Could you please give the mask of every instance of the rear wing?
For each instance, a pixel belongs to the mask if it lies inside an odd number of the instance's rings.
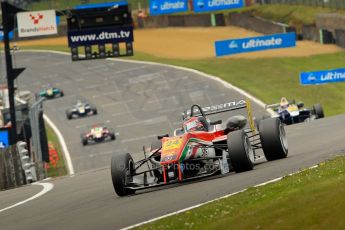
[[[209,106],[201,108],[205,116],[206,115],[210,115],[237,110],[242,109],[246,109],[247,111],[248,119],[250,128],[255,135],[256,131],[255,125],[253,117],[252,108],[250,100],[247,97],[246,100],[235,101],[217,105],[213,106]],[[182,118],[184,119],[190,117],[192,111],[188,110],[182,114]],[[194,113],[193,116],[202,116],[202,114],[196,108],[196,110],[192,112]]]
[[[205,115],[212,115],[221,113],[226,112],[242,109],[247,108],[248,100],[241,100],[239,101],[235,101],[222,104],[215,105],[204,107],[201,108]],[[191,110],[186,110],[182,115],[183,119],[190,117],[191,113]],[[202,115],[198,109],[193,110],[194,116],[198,116],[196,117],[202,116]]]

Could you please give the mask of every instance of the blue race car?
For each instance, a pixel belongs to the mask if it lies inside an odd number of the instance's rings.
[[[284,97],[282,97],[280,103],[269,105],[266,106],[266,109],[272,109],[274,113],[275,114],[271,117],[276,117],[280,119],[282,123],[288,125],[316,119],[324,118],[324,112],[322,107],[321,104],[316,104],[311,108],[304,108],[304,103],[302,102],[297,102],[296,104],[295,100],[289,101]]]
[[[43,88],[37,95],[39,97],[44,97],[48,99],[52,99],[58,96],[63,97],[64,95],[64,94],[63,90],[62,90],[58,88],[52,87],[51,85],[47,85],[49,86]]]

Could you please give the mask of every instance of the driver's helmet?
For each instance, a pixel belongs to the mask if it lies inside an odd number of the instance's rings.
[[[282,97],[280,103],[280,108],[282,109],[286,109],[289,105],[289,104],[288,100],[284,97]]]
[[[207,131],[207,122],[205,118],[203,117],[192,117],[190,118],[185,120],[183,124],[183,128],[186,132],[201,131]]]

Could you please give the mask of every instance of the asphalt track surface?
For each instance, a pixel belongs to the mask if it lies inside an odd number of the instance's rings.
[[[61,89],[66,93],[64,97],[44,101],[44,111],[60,130],[66,141],[71,156],[75,171],[80,172],[108,167],[112,155],[127,152],[133,154],[135,158],[143,157],[142,148],[145,144],[148,148],[152,141],[156,139],[158,135],[172,133],[174,129],[181,126],[181,113],[193,104],[198,104],[202,106],[215,105],[245,99],[241,94],[225,88],[222,84],[193,73],[159,66],[118,62],[106,60],[84,61],[72,63],[69,56],[49,53],[16,53],[16,60],[17,66],[26,66],[27,70],[19,77],[18,86],[23,90],[29,90],[33,93],[39,92],[42,87],[48,84]],[[116,134],[116,140],[98,144],[92,144],[82,147],[80,134],[87,131],[90,125],[101,123],[114,129]],[[76,103],[78,99],[87,101],[98,108],[98,115],[70,120],[66,118],[65,110]],[[264,114],[263,108],[253,105],[258,114]],[[230,114],[222,114],[220,118],[227,118]],[[235,112],[245,114],[245,110]],[[217,115],[209,118],[218,119]]]
[[[158,90],[156,100],[162,99],[170,95],[168,89],[160,90],[156,82],[167,81],[186,76],[193,86],[184,82],[171,88],[176,92],[183,91],[174,95],[182,107],[192,103],[209,104],[209,100],[218,104],[231,97],[242,97],[209,80],[203,79],[193,74],[155,66],[147,66],[137,69],[140,65],[104,61],[71,63],[66,56],[47,54],[36,55],[26,53],[17,56],[17,60],[29,67],[19,84],[37,88],[44,82],[59,83],[66,93],[66,97],[45,103],[45,111],[61,130],[65,137],[78,173],[73,177],[66,177],[49,181],[54,184],[53,190],[38,199],[0,213],[1,229],[118,229],[225,195],[287,174],[316,164],[321,161],[345,152],[344,138],[345,134],[345,115],[333,117],[287,127],[287,132],[290,150],[288,159],[271,162],[264,162],[256,165],[253,171],[230,175],[192,183],[171,186],[160,189],[139,192],[137,195],[121,198],[116,196],[113,190],[110,177],[109,162],[111,154],[116,154],[121,147],[140,155],[140,145],[149,141],[151,137],[139,138],[149,135],[164,133],[172,128],[166,122],[154,119],[157,124],[153,125],[149,124],[118,127],[122,125],[156,117],[157,110],[169,109],[169,103],[153,103],[160,108],[151,107],[147,104],[134,102],[129,103],[133,116],[128,113],[125,117],[111,115],[119,112],[105,106],[100,112],[99,118],[109,119],[119,134],[116,141],[92,146],[82,147],[79,141],[79,130],[76,126],[99,120],[91,120],[97,117],[66,121],[64,111],[66,104],[75,100],[73,94],[89,99],[100,108],[106,104],[120,100],[139,100],[144,95],[133,97],[141,90]],[[33,185],[0,193],[0,210],[33,194],[40,189]],[[146,82],[149,77],[142,83],[145,87],[130,92],[125,86],[129,79],[153,74],[167,70],[163,76],[159,74],[161,80]],[[163,115],[170,119],[173,128],[177,126],[179,107],[174,111],[169,111]],[[85,91],[85,87],[102,84],[106,89],[111,84],[105,79],[113,76],[116,83],[107,91],[97,88]],[[115,89],[123,91],[121,97],[97,96],[95,101],[94,96],[110,92]],[[207,89],[210,99],[204,94]],[[137,112],[142,108],[148,112]],[[109,69],[104,74],[102,68]],[[59,76],[49,77],[51,73]],[[196,98],[192,92],[198,92]],[[101,77],[96,80],[94,75]],[[108,151],[113,153],[100,154]],[[93,74],[86,74],[89,70]]]

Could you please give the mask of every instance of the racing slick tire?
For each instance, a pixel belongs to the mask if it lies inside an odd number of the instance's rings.
[[[132,176],[135,172],[134,166],[134,162],[130,154],[128,153],[124,153],[126,154],[122,154],[114,155],[111,160],[111,174],[113,186],[115,191],[118,196],[124,196],[131,195],[135,193],[135,190],[126,188],[125,187],[127,183],[128,179],[131,180]]]
[[[116,138],[114,133],[110,133],[110,138],[111,140],[115,140],[115,138]]]
[[[269,118],[271,119],[266,119],[261,121],[259,126],[260,128],[260,133],[259,131],[261,143],[264,154],[267,160],[270,161],[279,159],[286,158],[288,154],[288,146],[284,126],[279,119],[275,118]]]
[[[323,107],[322,108],[321,104],[315,104],[313,107],[314,114],[316,115],[316,119],[324,118],[324,114]]]
[[[72,119],[73,115],[70,111],[66,111],[66,116],[68,120]]]
[[[60,93],[60,97],[63,97],[64,96],[64,92],[62,90]]]
[[[92,108],[93,115],[97,115],[98,113],[97,108]]]
[[[255,118],[255,120],[254,121],[257,129],[259,132],[259,125],[262,119],[263,120],[270,118],[270,116],[266,114],[264,115],[260,118]]]
[[[83,137],[82,138],[82,142],[83,146],[85,146],[89,143],[88,142],[87,138]]]
[[[245,133],[244,130],[236,130],[238,131],[231,132],[227,135],[227,139],[228,151],[231,164],[234,169],[235,173],[242,172],[252,170],[254,166],[253,161],[254,163],[254,153],[250,142],[249,139]]]

